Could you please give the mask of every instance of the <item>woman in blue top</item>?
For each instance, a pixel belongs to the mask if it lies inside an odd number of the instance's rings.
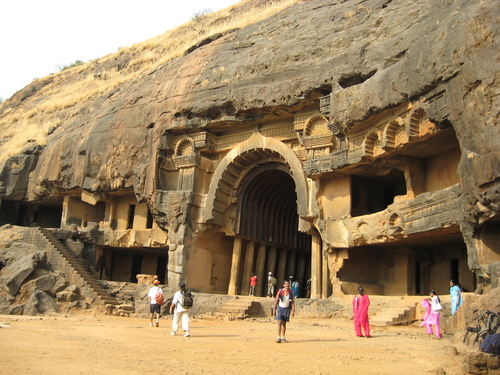
[[[461,289],[454,280],[450,280],[450,287],[451,305],[452,315],[454,315],[457,310],[461,305],[462,304]]]

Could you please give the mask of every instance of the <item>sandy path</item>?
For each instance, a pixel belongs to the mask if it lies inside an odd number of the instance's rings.
[[[162,319],[160,328],[149,328],[149,321],[143,319],[102,316],[46,317],[21,317],[0,315],[0,322],[10,324],[10,328],[0,328],[0,374],[19,374],[24,373],[45,374],[157,374],[174,371],[178,374],[278,374],[423,374],[442,366],[448,375],[461,374],[461,357],[455,355],[451,343],[445,338],[441,340],[427,337],[422,328],[412,326],[404,327],[374,328],[371,339],[355,337],[351,321],[344,320],[322,319],[293,319],[288,325],[287,338],[290,342],[286,344],[276,344],[276,324],[268,319],[237,321],[232,322],[192,320],[191,338],[169,335],[171,320]]]

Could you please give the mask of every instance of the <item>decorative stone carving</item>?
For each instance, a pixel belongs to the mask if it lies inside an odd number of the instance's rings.
[[[151,210],[159,226],[174,232],[178,230],[179,226],[186,223],[187,216],[188,210],[189,212],[188,206],[192,200],[193,193],[188,191],[164,191],[156,190],[151,199]]]
[[[407,123],[407,132],[410,139],[419,137],[436,132],[438,130],[436,126],[428,119],[426,111],[420,104],[416,104],[409,113]]]
[[[173,158],[176,168],[184,168],[196,166],[197,157],[195,148],[194,143],[192,139],[187,137],[183,139],[178,142],[175,148],[175,152]]]
[[[329,118],[331,114],[330,110],[331,102],[331,95],[327,95],[319,98],[320,102],[320,111],[325,118],[329,119]]]
[[[447,95],[446,90],[442,90],[428,97],[426,101],[428,104],[428,117],[431,121],[436,123],[440,129],[446,128],[450,126],[448,118],[449,116],[449,110],[447,104]]]

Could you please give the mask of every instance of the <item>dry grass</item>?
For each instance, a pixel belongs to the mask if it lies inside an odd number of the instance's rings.
[[[45,86],[32,97],[24,101],[22,105],[14,110],[6,108],[0,118],[0,162],[17,154],[30,142],[35,142],[40,145],[45,145],[45,139],[49,131],[61,124],[58,114],[61,110],[73,109],[70,114],[75,114],[83,103],[90,101],[111,91],[122,84],[137,79],[160,66],[183,55],[186,50],[208,36],[235,28],[243,28],[267,18],[285,8],[305,0],[278,0],[257,8],[246,7],[251,0],[245,0],[235,5],[219,11],[195,17],[183,25],[161,35],[131,46],[120,49],[117,53],[111,54],[52,75],[52,83]],[[2,105],[8,108],[8,101]],[[119,63],[123,59],[128,60],[124,63]],[[44,78],[33,83],[41,82]]]

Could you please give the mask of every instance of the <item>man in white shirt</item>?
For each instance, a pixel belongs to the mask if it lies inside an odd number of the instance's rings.
[[[156,327],[159,327],[159,320],[161,312],[161,307],[156,301],[156,295],[159,293],[163,294],[163,292],[159,285],[160,284],[159,280],[154,280],[153,282],[154,286],[152,286],[149,290],[148,294],[150,306],[150,327],[153,327],[153,320],[155,313],[156,315]]]
[[[285,337],[286,331],[286,324],[289,320],[290,316],[294,317],[295,311],[295,297],[290,287],[289,281],[284,281],[283,285],[283,289],[280,289],[276,295],[273,308],[273,314],[275,317],[274,319],[278,321],[278,337],[276,341],[278,343],[288,343]]]
[[[170,308],[170,313],[174,312],[174,318],[173,318],[171,335],[175,335],[178,329],[179,319],[181,319],[182,323],[182,328],[184,332],[184,337],[190,337],[189,326],[190,317],[189,314],[189,308],[183,306],[184,304],[184,297],[188,292],[192,297],[192,294],[187,291],[185,282],[181,282],[179,285],[180,290],[175,293]]]

